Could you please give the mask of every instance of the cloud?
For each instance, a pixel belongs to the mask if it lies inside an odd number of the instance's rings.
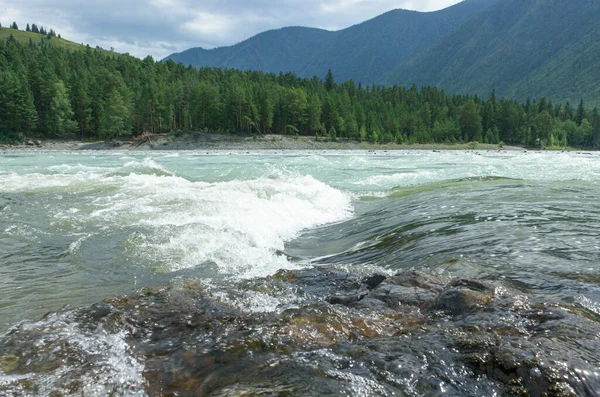
[[[374,17],[392,9],[401,8],[423,11],[442,9],[461,0],[232,0],[99,0],[88,2],[77,0],[56,0],[52,2],[45,0],[0,0],[0,22],[6,27],[15,20],[21,29],[28,23],[35,23],[56,31],[64,37],[73,41],[129,53],[142,58],[150,54],[159,60],[171,53],[194,47],[210,48],[234,44],[263,31],[288,26],[306,26],[334,30],[339,30]]]

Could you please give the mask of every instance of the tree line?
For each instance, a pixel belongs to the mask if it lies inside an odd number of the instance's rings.
[[[0,42],[0,141],[13,142],[30,138],[98,140],[135,137],[144,133],[164,133],[178,131],[206,131],[227,133],[313,135],[326,139],[350,139],[382,143],[449,143],[470,142],[518,144],[534,146],[563,146],[596,147],[600,146],[600,116],[597,108],[587,109],[583,101],[573,108],[569,103],[555,104],[545,99],[520,101],[497,98],[493,91],[488,98],[469,95],[450,95],[435,88],[364,86],[350,81],[337,84],[331,71],[323,78],[301,79],[291,73],[269,74],[261,72],[211,68],[196,69],[169,61],[156,63],[151,56],[142,60],[126,55],[111,54],[88,46],[79,51],[72,51],[45,43],[22,44],[10,38]]]
[[[28,22],[25,29],[26,32],[30,32],[38,34],[46,35],[48,37],[46,38],[56,37],[61,38],[60,34],[57,35],[55,31],[51,28],[48,32],[43,26],[38,27],[35,23],[30,26]],[[10,25],[10,29],[19,30],[18,23],[14,22]],[[0,28],[2,28],[1,22],[0,24]]]

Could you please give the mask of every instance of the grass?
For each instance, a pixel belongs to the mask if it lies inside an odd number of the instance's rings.
[[[85,45],[76,43],[62,38],[54,37],[48,39],[46,35],[18,30],[2,27],[0,30],[0,40],[7,40],[12,35],[16,41],[23,44],[27,44],[31,41],[36,44],[41,43],[45,43],[72,51],[81,51],[86,49]],[[109,54],[118,55],[116,53],[102,49],[99,50]]]

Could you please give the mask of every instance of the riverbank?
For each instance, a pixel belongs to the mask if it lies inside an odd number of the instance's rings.
[[[455,144],[430,143],[426,144],[399,144],[393,143],[381,144],[342,139],[334,141],[327,141],[319,140],[314,137],[271,135],[258,136],[254,135],[238,135],[214,133],[191,133],[187,134],[171,134],[157,135],[135,141],[88,142],[51,140],[30,142],[23,145],[0,145],[0,150],[101,150],[133,150],[137,151],[166,150],[325,150],[446,150],[467,150],[471,149],[482,150],[525,150],[521,147],[477,143]]]

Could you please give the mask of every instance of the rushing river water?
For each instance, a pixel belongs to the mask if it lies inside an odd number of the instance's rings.
[[[600,156],[596,154],[520,152],[240,152],[30,152],[0,154],[0,334],[0,394],[53,395],[385,395],[600,395]]]

